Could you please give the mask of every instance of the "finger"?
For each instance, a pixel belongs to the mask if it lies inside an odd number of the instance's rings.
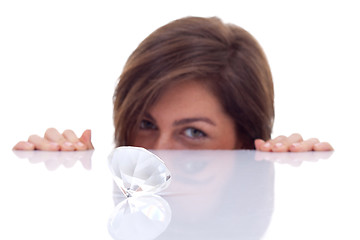
[[[302,142],[303,140],[302,136],[299,134],[296,133],[289,136],[290,137],[280,138],[278,142],[277,142],[273,145],[272,150],[274,152],[288,152],[290,147],[292,144]]]
[[[68,129],[69,130],[65,130],[62,134],[62,135],[64,138],[65,139],[69,141],[74,143],[80,140],[78,138],[76,135],[73,131]]]
[[[332,146],[327,142],[321,142],[319,143],[318,143],[313,146],[313,150],[316,151],[332,151],[334,150]]]
[[[52,151],[56,151],[60,150],[60,146],[59,144],[55,142],[51,142],[37,135],[31,135],[28,140],[28,142],[34,145],[34,149],[37,150]]]
[[[292,152],[301,152],[312,151],[315,145],[319,143],[319,140],[315,138],[310,138],[312,139],[308,139],[308,140],[296,143],[294,143],[290,146],[289,150]]]
[[[73,144],[75,148],[75,150],[86,150],[87,148],[85,144],[80,141],[80,140],[72,130],[65,130],[62,135],[65,139]]]
[[[17,143],[13,148],[13,150],[23,150],[28,151],[35,150],[35,145],[29,142],[25,141],[21,141]]]
[[[55,142],[60,144],[64,142],[65,142],[65,138],[56,130],[58,129],[52,128],[48,128],[45,133],[44,136],[45,139],[51,142]]]
[[[271,140],[270,141],[272,145],[273,143],[273,145],[279,142],[283,142],[287,140],[287,137],[283,135],[281,135],[277,137]]]
[[[89,150],[94,149],[94,148],[91,141],[91,130],[87,129],[89,130],[85,130],[80,138],[80,141],[85,144],[86,148]]]
[[[51,142],[54,142],[60,145],[60,150],[65,151],[72,151],[76,150],[76,148],[72,142],[66,140],[63,135],[62,135],[54,128],[50,128],[46,130],[44,137],[47,140]]]
[[[282,142],[280,141],[285,141],[283,140],[287,138],[286,137],[282,135],[279,136],[273,139],[267,141],[263,144],[262,145],[261,147],[260,145],[260,150],[266,152],[271,152],[273,148],[273,146],[277,143]]]
[[[261,139],[257,139],[254,141],[255,149],[257,150],[261,150],[262,147],[265,143],[265,141]]]

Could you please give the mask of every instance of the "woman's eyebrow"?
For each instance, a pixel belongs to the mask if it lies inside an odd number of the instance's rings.
[[[201,121],[201,122],[205,122],[211,125],[216,126],[216,125],[213,121],[208,118],[204,117],[200,117],[198,118],[186,118],[178,120],[176,120],[173,124],[173,126],[177,126],[191,123]]]
[[[150,120],[154,123],[156,123],[156,121],[152,116],[152,115],[146,112],[144,113],[144,117],[148,118]]]

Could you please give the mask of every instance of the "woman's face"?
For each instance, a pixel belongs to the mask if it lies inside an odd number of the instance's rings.
[[[239,147],[236,136],[235,125],[231,117],[224,113],[222,107],[216,97],[205,87],[201,83],[194,81],[187,81],[175,85],[168,89],[150,109],[146,113],[135,135],[134,141],[132,145],[142,147],[149,149],[233,149]]]

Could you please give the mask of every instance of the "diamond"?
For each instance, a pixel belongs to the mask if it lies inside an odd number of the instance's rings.
[[[113,175],[115,183],[116,183],[126,197],[137,196],[147,194],[152,194],[160,192],[169,186],[171,178],[170,172],[161,159],[157,156],[144,148],[134,147],[118,147],[109,155],[109,165]]]

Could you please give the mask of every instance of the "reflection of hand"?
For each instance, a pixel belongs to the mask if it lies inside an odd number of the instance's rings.
[[[288,137],[284,136],[279,136],[273,139],[266,141],[259,139],[255,139],[255,146],[256,150],[267,152],[297,152],[318,151],[333,151],[332,147],[329,143],[325,142],[320,142],[317,138],[312,138],[307,140],[303,140],[302,136],[299,134],[293,134]]]
[[[287,152],[289,153],[277,153],[271,152],[273,153],[257,151],[255,153],[255,160],[258,161],[264,161],[275,162],[284,164],[288,164],[294,166],[300,166],[304,161],[313,162],[318,161],[321,159],[328,159],[333,153],[332,151],[314,152],[309,152],[293,153]]]
[[[44,137],[41,137],[37,135],[31,135],[27,141],[21,141],[16,144],[13,148],[13,150],[33,150],[56,151],[72,151],[87,150],[94,149],[91,140],[91,130],[85,130],[81,137],[79,139],[76,135],[72,130],[66,130],[61,134],[54,128],[50,128],[46,130]]]
[[[91,158],[94,151],[83,151],[61,152],[37,151],[14,151],[15,155],[20,158],[26,158],[32,163],[38,163],[43,162],[48,170],[56,170],[61,164],[67,168],[73,167],[76,161],[80,161],[85,169],[91,169]]]

